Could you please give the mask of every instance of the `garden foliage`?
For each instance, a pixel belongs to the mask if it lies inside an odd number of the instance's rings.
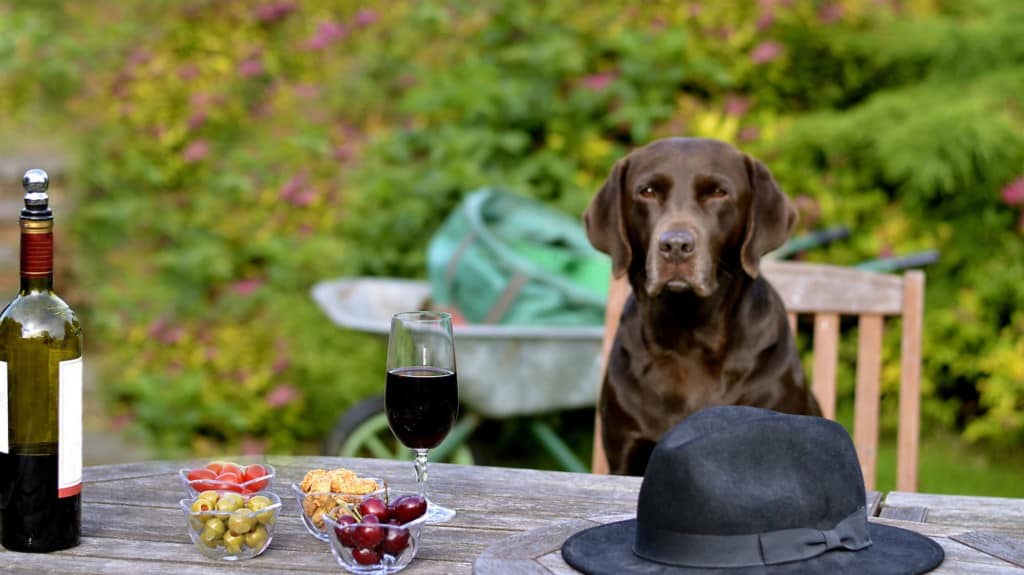
[[[300,0],[78,3],[54,1],[40,3],[0,2],[0,105],[11,118],[47,113],[73,135],[80,163],[74,174],[76,267],[91,344],[109,358],[101,377],[113,413],[167,450],[288,450],[321,437],[344,407],[382,385],[382,342],[333,326],[311,301],[307,291],[316,281],[344,275],[423,276],[426,240],[463,196],[484,185],[514,189],[579,215],[619,156],[654,138],[679,135],[723,138],[764,160],[801,209],[802,230],[841,223],[853,229],[852,239],[806,256],[844,265],[879,256],[935,248],[943,257],[928,272],[924,361],[925,411],[929,423],[960,427],[970,440],[1018,444],[1024,437],[1024,48],[1024,5],[1014,0],[766,0],[741,2],[395,1],[369,8],[358,2]],[[887,396],[895,396],[898,364],[885,373]]]

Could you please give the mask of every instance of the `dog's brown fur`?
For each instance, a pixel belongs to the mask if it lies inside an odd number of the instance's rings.
[[[612,473],[642,475],[653,446],[668,429],[695,411],[714,405],[735,404],[768,408],[788,413],[820,415],[820,408],[807,387],[781,299],[759,272],[760,257],[785,242],[796,220],[796,211],[763,164],[721,141],[676,138],[656,141],[621,158],[585,213],[588,237],[595,247],[611,256],[615,276],[627,274],[633,293],[625,305],[610,356],[599,404],[605,450]]]

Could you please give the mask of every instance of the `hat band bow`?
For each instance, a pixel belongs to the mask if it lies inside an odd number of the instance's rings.
[[[650,527],[638,522],[633,552],[640,557],[657,562],[686,567],[740,567],[778,564],[809,559],[837,549],[855,551],[871,546],[865,507],[861,507],[838,523],[831,530],[820,530],[812,528],[795,528],[761,533],[734,535],[710,535],[682,533]]]

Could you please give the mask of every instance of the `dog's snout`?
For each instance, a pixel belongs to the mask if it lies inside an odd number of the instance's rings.
[[[666,231],[659,236],[659,250],[663,257],[670,259],[684,259],[692,255],[695,249],[695,237],[690,231],[683,230],[681,231]]]

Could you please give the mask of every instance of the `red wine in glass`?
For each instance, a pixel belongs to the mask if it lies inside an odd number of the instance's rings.
[[[387,374],[385,398],[387,417],[394,435],[407,447],[429,449],[437,447],[450,431],[458,414],[458,394],[456,374],[452,370],[430,367],[407,367],[390,370]]]
[[[400,442],[414,451],[416,478],[420,493],[426,499],[428,450],[438,446],[451,430],[458,413],[458,393],[455,360],[454,339],[450,314],[441,312],[417,311],[400,313],[393,316],[389,333],[385,401],[385,409],[391,430]],[[455,514],[454,510],[438,505],[428,499],[427,521],[434,523],[449,521]]]

